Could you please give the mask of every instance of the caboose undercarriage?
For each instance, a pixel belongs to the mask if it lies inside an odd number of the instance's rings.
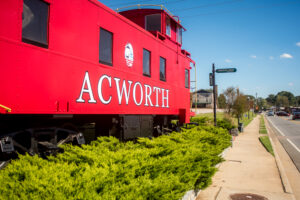
[[[71,143],[77,145],[88,143],[100,136],[113,136],[123,141],[130,140],[140,137],[155,137],[164,134],[173,130],[176,130],[177,126],[171,123],[171,119],[176,119],[176,116],[168,115],[0,115],[0,164],[9,159],[17,157],[17,152],[22,154],[27,153],[34,156],[36,154],[44,157],[51,154],[55,154],[62,151],[58,146],[64,143]]]

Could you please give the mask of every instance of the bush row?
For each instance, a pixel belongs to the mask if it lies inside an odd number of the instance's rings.
[[[226,129],[209,126],[198,126],[178,133],[174,132],[170,134],[151,139],[147,138],[140,138],[135,142],[122,142],[112,137],[102,137],[88,145],[79,146],[63,145],[64,153],[44,159],[37,156],[20,155],[18,160],[14,160],[4,169],[0,171],[0,199],[100,199],[104,200],[131,199],[158,199],[177,200],[182,198],[186,191],[193,189],[202,189],[209,185],[212,177],[216,170],[214,166],[223,159],[218,155],[230,145],[231,138]]]

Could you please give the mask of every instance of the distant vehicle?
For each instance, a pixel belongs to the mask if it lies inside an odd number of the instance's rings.
[[[269,111],[267,114],[267,116],[274,116],[274,112],[273,111]]]
[[[279,111],[275,114],[278,116],[289,116],[290,114],[284,111]]]
[[[292,115],[294,115],[296,113],[300,112],[300,110],[294,109],[292,111]]]
[[[292,119],[294,120],[299,119],[300,119],[300,112],[294,112]]]

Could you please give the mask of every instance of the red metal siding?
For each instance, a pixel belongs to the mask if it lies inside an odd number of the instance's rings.
[[[182,52],[171,43],[162,41],[133,23],[94,0],[80,0],[76,1],[68,0],[50,0],[49,37],[49,49],[42,48],[21,42],[22,26],[22,12],[23,2],[19,0],[10,1],[0,1],[0,50],[0,63],[1,69],[0,92],[0,104],[12,109],[12,114],[144,114],[179,115],[179,109],[187,110],[186,123],[189,115],[189,89],[184,88],[184,71],[189,65],[190,60],[179,52]],[[113,33],[113,66],[104,65],[99,63],[99,35],[100,27]],[[120,78],[120,89],[125,79],[127,87],[132,80],[130,99],[127,106],[124,96],[121,104],[119,104],[115,78]],[[76,102],[80,95],[86,71],[88,73],[94,98],[97,103],[87,103],[91,97],[86,91],[83,95],[84,103]],[[143,47],[151,51],[151,78],[142,75],[142,53]],[[160,99],[158,103],[160,107],[156,107],[156,94],[153,90],[155,86],[169,91],[169,108],[162,107],[162,95],[158,93]],[[133,87],[138,81],[144,89],[143,103],[139,106],[134,103],[133,94]],[[124,55],[125,46],[128,42],[132,44],[134,53],[133,67],[127,67]],[[159,56],[166,58],[167,67],[166,82],[159,80]],[[110,104],[102,104],[98,96],[98,86],[99,80],[104,74],[111,78],[111,88],[108,79],[104,79],[101,91],[105,100],[111,98]],[[145,85],[149,85],[152,89],[151,100],[154,106],[145,106]],[[139,101],[140,97],[139,89],[136,89],[136,96]]]

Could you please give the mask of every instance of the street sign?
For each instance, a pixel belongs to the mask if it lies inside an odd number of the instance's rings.
[[[209,73],[209,82],[210,86],[213,86],[213,77],[212,73]]]
[[[219,73],[228,73],[235,72],[238,70],[235,68],[226,68],[222,69],[217,69],[216,72]]]

